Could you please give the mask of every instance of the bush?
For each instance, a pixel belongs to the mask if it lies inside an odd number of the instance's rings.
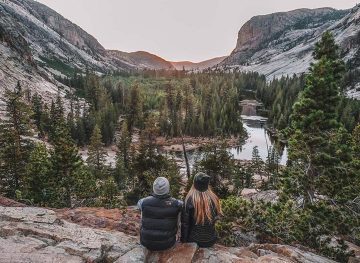
[[[281,202],[274,204],[269,203],[248,201],[241,198],[231,197],[221,201],[224,217],[217,223],[217,229],[222,243],[229,246],[235,246],[239,245],[235,233],[239,231],[245,232],[256,232],[261,242],[275,242],[287,244],[300,244],[316,250],[320,253],[324,255],[339,261],[346,262],[351,254],[346,251],[347,247],[343,242],[333,243],[330,237],[334,237],[351,234],[355,225],[359,225],[358,219],[350,215],[343,209],[320,202],[305,209],[296,207],[296,203],[292,201]]]

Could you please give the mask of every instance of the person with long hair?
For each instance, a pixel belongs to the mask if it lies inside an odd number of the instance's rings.
[[[181,221],[181,242],[195,242],[201,247],[211,247],[217,242],[217,234],[215,228],[215,222],[222,213],[219,199],[209,186],[210,178],[209,176],[203,173],[197,173],[194,178],[193,184],[185,199],[185,204],[182,212]]]

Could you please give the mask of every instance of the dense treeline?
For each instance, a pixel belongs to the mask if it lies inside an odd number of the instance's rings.
[[[291,77],[283,77],[279,79],[272,80],[269,84],[264,87],[262,87],[256,91],[257,97],[264,105],[265,109],[268,109],[268,113],[269,123],[273,124],[275,128],[282,129],[286,128],[289,124],[289,118],[291,114],[293,105],[304,86],[305,82],[304,76],[298,77],[295,76]]]
[[[241,109],[238,101],[250,96],[254,97],[255,91],[265,86],[265,78],[256,73],[236,73],[232,74],[216,73],[188,74],[185,78],[184,73],[169,77],[161,72],[148,71],[141,76],[134,76],[112,75],[101,78],[93,74],[88,73],[84,76],[76,74],[71,79],[61,79],[61,82],[75,88],[75,94],[69,96],[71,100],[71,106],[68,121],[71,127],[73,139],[81,146],[88,144],[96,123],[99,127],[103,138],[103,142],[107,145],[113,143],[117,124],[119,119],[126,119],[129,131],[133,132],[134,128],[142,129],[149,114],[154,114],[160,127],[160,134],[171,138],[182,135],[197,136],[236,135],[241,136],[244,132],[239,116]],[[79,97],[84,99],[87,104],[74,99]]]
[[[246,74],[194,74],[182,85],[176,85],[168,84],[165,89],[165,97],[161,100],[160,113],[160,125],[162,134],[170,137],[182,135],[181,133],[192,136],[240,135],[244,134],[242,124],[239,118],[241,110],[239,103],[240,94],[247,89],[251,82],[251,78]]]
[[[142,131],[138,149],[134,149],[131,144],[131,138],[125,120],[119,133],[117,160],[115,167],[107,164],[107,154],[104,147],[100,126],[95,122],[89,139],[88,152],[88,157],[85,162],[81,157],[75,141],[71,136],[71,110],[67,115],[60,95],[52,104],[50,110],[46,109],[39,96],[35,94],[31,99],[28,92],[23,90],[19,83],[14,90],[5,90],[6,117],[0,123],[0,191],[2,195],[22,201],[32,205],[38,205],[54,207],[71,207],[75,205],[83,205],[115,207],[125,204],[125,201],[133,202],[150,191],[150,182],[159,175],[167,176],[174,185],[173,190],[178,195],[180,185],[179,180],[179,169],[173,161],[158,154],[154,140],[159,133],[156,127],[155,118],[149,115]],[[41,139],[48,138],[47,142],[34,137],[32,131],[37,131]],[[121,198],[121,190],[127,193],[127,199]]]
[[[293,77],[283,77],[279,79],[274,79],[267,85],[258,89],[256,93],[259,100],[264,103],[265,108],[268,110],[269,123],[273,125],[276,129],[282,130],[289,126],[290,122],[290,117],[293,105],[302,91],[306,83],[305,75],[298,76],[294,75]],[[348,131],[352,131],[360,120],[360,101],[343,96],[339,99],[341,100],[337,107],[337,120],[344,124],[344,125]],[[339,85],[343,87],[348,87],[349,82],[348,77],[344,77]]]

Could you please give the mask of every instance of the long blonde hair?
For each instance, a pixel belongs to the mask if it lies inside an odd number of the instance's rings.
[[[214,218],[213,217],[213,209],[215,209],[218,215],[221,215],[222,213],[219,199],[216,195],[211,189],[210,186],[207,191],[203,192],[197,190],[193,185],[187,195],[185,199],[185,204],[187,204],[188,200],[191,199],[194,206],[194,215],[196,220],[196,224],[204,224],[206,219],[211,222]]]

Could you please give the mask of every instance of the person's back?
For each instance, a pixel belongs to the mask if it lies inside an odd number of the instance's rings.
[[[217,239],[217,235],[215,229],[215,223],[221,212],[219,200],[209,187],[209,177],[202,173],[200,173],[195,176],[194,183],[187,196],[182,214],[181,237],[181,242],[195,242],[201,247],[210,247],[216,243]]]
[[[169,184],[166,178],[160,177],[155,180],[153,187],[154,195],[142,199],[137,203],[142,212],[140,239],[141,244],[149,250],[154,251],[161,251],[173,247],[176,241],[176,236],[178,228],[178,217],[182,207],[182,201],[172,198],[169,194]]]

